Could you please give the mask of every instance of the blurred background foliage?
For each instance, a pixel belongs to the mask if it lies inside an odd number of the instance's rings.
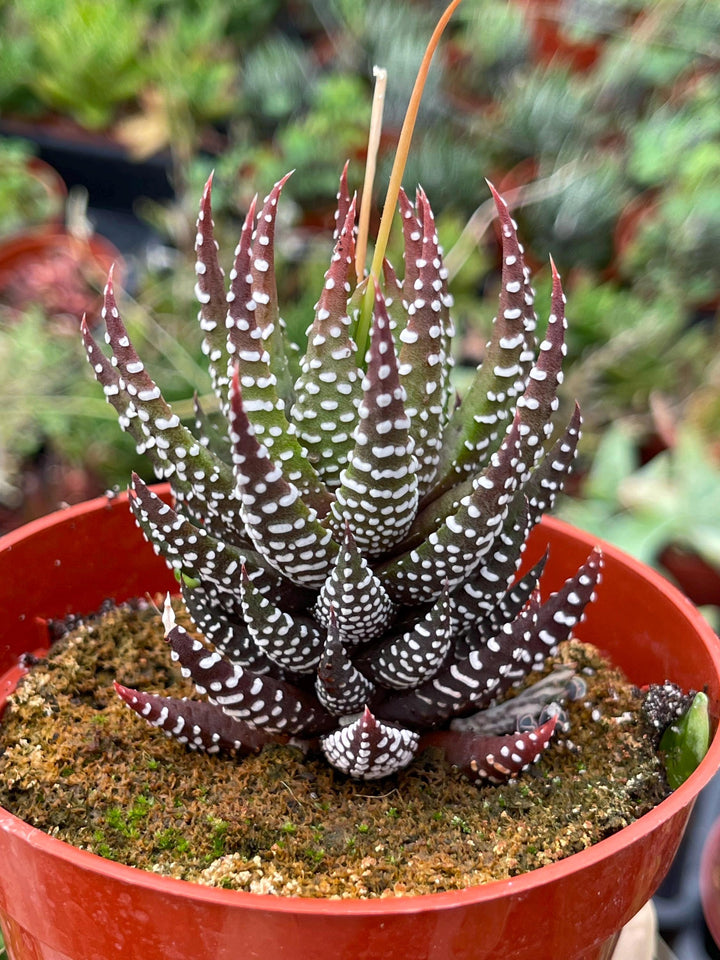
[[[549,301],[549,251],[563,274],[569,301],[567,396],[580,399],[586,423],[572,499],[564,513],[655,563],[670,543],[720,569],[720,378],[718,309],[720,278],[720,3],[708,0],[465,0],[451,23],[428,80],[405,182],[408,191],[421,182],[433,202],[457,301],[459,387],[483,355],[498,286],[499,249],[484,176],[500,187],[515,211],[535,274],[541,318]],[[74,258],[94,226],[115,240],[125,314],[149,367],[185,416],[191,417],[193,388],[204,394],[209,387],[194,325],[192,227],[202,184],[214,168],[216,223],[227,269],[247,204],[288,170],[295,170],[284,191],[277,237],[284,315],[294,339],[304,337],[327,263],[338,174],[348,158],[351,189],[362,185],[374,64],[388,67],[389,77],[375,207],[379,207],[417,66],[443,3],[438,0],[251,0],[235,5],[195,0],[0,0],[0,232],[3,248],[28,226],[72,235]],[[125,483],[130,466],[143,470],[88,375],[74,328],[81,308],[96,312],[101,275],[95,269],[80,291],[61,258],[21,269],[0,250],[0,502],[6,527],[65,500]],[[72,189],[42,181],[38,159],[58,159],[58,145],[88,154],[89,209],[82,198],[83,172],[61,170]],[[132,219],[131,239],[113,237],[113,225]],[[168,190],[153,189],[159,170]],[[129,200],[120,188],[137,183]]]

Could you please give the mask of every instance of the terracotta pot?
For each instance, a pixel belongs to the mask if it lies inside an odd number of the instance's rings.
[[[284,898],[213,889],[132,869],[71,847],[0,810],[0,922],[12,960],[145,960],[150,956],[170,960],[343,960],[496,960],[609,960],[618,930],[648,901],[671,865],[695,797],[720,765],[720,737],[717,732],[707,756],[689,780],[655,809],[615,835],[560,862],[515,878],[457,892],[369,901],[339,901]],[[119,601],[175,585],[164,565],[143,542],[123,498],[95,500],[37,521],[0,539],[0,606],[4,628],[0,649],[0,702],[19,677],[18,655],[47,645],[44,619],[93,610],[109,595]],[[606,571],[597,601],[577,635],[597,643],[638,685],[671,678],[685,687],[706,688],[714,719],[720,713],[720,657],[717,638],[690,603],[659,575],[609,546]],[[551,552],[543,588],[554,589],[584,560],[594,541],[556,520],[545,520],[535,532],[527,554],[532,559],[550,542]]]
[[[86,239],[79,239],[57,227],[28,231],[9,236],[0,242],[0,302],[20,312],[31,303],[40,303],[51,317],[63,320],[75,336],[82,314],[86,312],[90,320],[99,315],[102,304],[101,292],[111,266],[115,265],[116,282],[121,283],[124,270],[123,259],[118,250],[106,239],[96,234]]]

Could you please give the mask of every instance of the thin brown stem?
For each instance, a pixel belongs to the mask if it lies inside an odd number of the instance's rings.
[[[383,68],[375,66],[373,72],[376,79],[374,91],[366,163],[359,218],[355,265],[358,284],[363,280],[366,260],[373,187],[377,164],[377,157],[379,148],[387,82],[387,71]]]
[[[438,22],[429,42],[420,66],[404,120],[391,173],[371,268],[371,273],[378,278],[380,274],[408,155],[421,100],[431,61],[446,26],[461,0],[452,0]]]
[[[451,17],[461,0],[452,0],[439,20],[431,37],[422,60],[404,119],[392,168],[370,271],[370,281],[364,299],[355,335],[359,357],[364,358],[367,349],[372,312],[374,283],[379,281],[392,223],[420,104],[431,61],[443,32]]]

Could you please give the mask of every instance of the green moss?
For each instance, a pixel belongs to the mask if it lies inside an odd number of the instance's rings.
[[[190,848],[190,843],[181,833],[176,827],[169,827],[159,830],[155,835],[155,845],[157,850],[163,851],[167,850],[179,853],[187,853]]]
[[[207,822],[211,829],[210,838],[210,844],[211,848],[206,856],[210,862],[224,855],[226,851],[226,847],[228,831],[228,824],[222,820],[209,815]]]

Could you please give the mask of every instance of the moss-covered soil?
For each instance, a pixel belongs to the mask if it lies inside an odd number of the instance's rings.
[[[669,791],[641,713],[638,693],[589,646],[573,642],[564,645],[558,660],[574,663],[587,683],[587,696],[567,705],[572,732],[556,740],[542,760],[517,781],[501,787],[471,785],[451,769],[440,756],[428,751],[401,774],[373,783],[354,782],[332,770],[321,758],[305,757],[296,748],[276,747],[240,760],[193,754],[136,718],[113,694],[112,679],[134,687],[181,696],[192,694],[170,663],[157,610],[136,607],[114,610],[69,632],[23,680],[5,712],[0,729],[0,804],[41,829],[99,855],[167,875],[234,889],[314,897],[377,897],[449,890],[525,872],[578,851],[619,830],[656,805]]]

